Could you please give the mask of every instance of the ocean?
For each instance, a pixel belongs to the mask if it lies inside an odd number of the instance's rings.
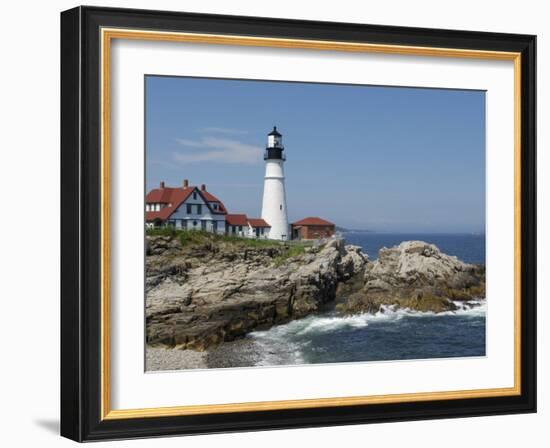
[[[486,356],[486,300],[479,300],[463,304],[457,303],[460,307],[457,311],[441,313],[419,312],[385,307],[375,314],[365,314],[343,317],[329,311],[273,327],[265,331],[255,331],[247,336],[248,342],[254,346],[252,364],[266,366],[323,363],[402,360]],[[435,244],[443,252],[469,263],[485,264],[485,235],[467,234],[392,234],[357,232],[344,233],[347,243],[361,246],[371,260],[376,259],[379,248],[393,246],[408,240],[420,240]]]
[[[392,247],[404,241],[419,240],[434,244],[444,253],[457,256],[461,260],[468,263],[481,264],[485,264],[485,235],[481,234],[438,234],[416,233],[401,233],[397,234],[393,233],[357,232],[346,232],[343,235],[347,243],[357,245],[362,247],[364,252],[368,254],[369,259],[373,260],[377,258],[379,249],[383,247]]]

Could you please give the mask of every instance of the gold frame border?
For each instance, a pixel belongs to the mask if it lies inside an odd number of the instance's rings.
[[[101,221],[101,374],[101,399],[100,411],[102,420],[193,415],[255,411],[296,409],[388,403],[511,396],[521,395],[521,197],[521,53],[447,48],[293,39],[189,33],[147,31],[130,29],[101,28]],[[230,45],[370,53],[500,60],[514,61],[514,281],[514,387],[504,388],[362,396],[221,404],[147,408],[118,410],[110,408],[111,395],[110,384],[111,373],[110,366],[110,182],[110,51],[112,39],[123,39],[179,42],[220,45]]]

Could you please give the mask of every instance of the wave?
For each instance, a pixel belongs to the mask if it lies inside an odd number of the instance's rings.
[[[374,323],[384,321],[388,322],[401,320],[405,318],[420,318],[446,316],[483,317],[486,313],[486,300],[473,300],[465,302],[453,302],[457,308],[456,310],[437,313],[433,312],[423,312],[405,308],[398,308],[393,305],[381,306],[379,311],[375,313],[368,313],[346,316],[338,315],[334,312],[322,315],[313,315],[284,324],[278,325],[263,331],[257,331],[250,333],[248,337],[255,343],[261,358],[256,365],[270,366],[275,365],[295,365],[307,363],[304,353],[313,349],[312,344],[316,337],[347,330],[365,328]]]
[[[311,345],[312,339],[317,335],[334,332],[347,328],[359,328],[366,327],[368,315],[362,313],[361,315],[340,317],[335,315],[316,316],[314,315],[270,328],[264,331],[256,331],[249,334],[261,354],[261,359],[255,364],[260,366],[281,365],[295,365],[307,363],[304,357],[304,351]]]
[[[464,301],[465,302],[457,301],[452,301],[457,308],[457,310],[452,312],[447,312],[444,314],[449,314],[449,313],[457,315],[464,315],[473,317],[480,316],[485,316],[487,311],[487,301],[484,299],[474,299],[476,300]]]
[[[394,305],[382,305],[377,313],[367,313],[345,316],[338,315],[334,312],[327,315],[313,315],[284,324],[275,326],[265,331],[257,331],[250,333],[251,337],[258,339],[264,339],[289,335],[303,336],[311,334],[331,332],[342,329],[351,328],[360,328],[367,327],[370,322],[382,320],[400,320],[405,317],[448,316],[469,316],[476,317],[486,315],[486,300],[480,299],[481,300],[459,301],[453,302],[457,309],[453,311],[447,311],[438,313],[430,311],[419,311],[406,308],[398,308]]]
[[[486,316],[487,304],[485,299],[474,299],[476,300],[462,301],[452,301],[456,308],[456,310],[451,310],[442,312],[424,311],[419,311],[408,308],[398,308],[394,305],[382,305],[377,313],[371,314],[371,320],[399,320],[405,317],[422,317],[453,316],[478,317]]]
[[[323,316],[315,315],[310,316],[284,324],[273,327],[269,330],[252,332],[251,336],[258,339],[283,336],[290,334],[298,336],[302,336],[313,333],[330,332],[346,328],[358,328],[367,327],[369,319],[371,315],[363,314],[348,316],[338,316],[333,314]]]

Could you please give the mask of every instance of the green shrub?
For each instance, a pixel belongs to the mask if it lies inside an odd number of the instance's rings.
[[[146,228],[146,235],[151,236],[168,236],[175,237],[178,231],[172,226],[162,226],[164,227],[160,227]]]
[[[300,245],[296,244],[296,245],[287,246],[287,250],[280,255],[274,258],[274,266],[279,267],[290,258],[297,257],[305,252],[305,245]]]
[[[264,248],[271,248],[280,247],[285,244],[279,241],[241,237],[233,235],[227,235],[217,234],[201,230],[190,230],[176,229],[172,226],[165,226],[163,227],[146,228],[146,235],[151,236],[169,236],[174,238],[178,238],[183,246],[200,245],[216,243],[224,243],[243,247]]]

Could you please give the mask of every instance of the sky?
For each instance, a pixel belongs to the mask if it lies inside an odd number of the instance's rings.
[[[290,222],[309,216],[319,216],[341,227],[381,232],[476,233],[485,230],[485,91],[457,90],[239,80],[146,76],[146,187],[148,191],[163,181],[169,186],[180,186],[185,178],[193,185],[206,184],[208,190],[223,202],[230,213],[245,213],[250,217],[260,217],[265,166],[263,156],[268,134],[275,124],[282,135],[287,159],[285,166],[287,206]]]

